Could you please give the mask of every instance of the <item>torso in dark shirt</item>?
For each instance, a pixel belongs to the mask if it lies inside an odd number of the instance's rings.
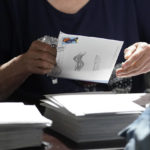
[[[27,51],[32,42],[33,41],[45,35],[48,35],[57,38],[60,31],[70,34],[77,34],[81,35],[98,37],[111,39],[120,40],[124,41],[124,45],[117,61],[118,64],[124,61],[123,54],[123,50],[130,45],[138,41],[142,41],[149,42],[150,38],[150,30],[148,24],[150,25],[150,21],[143,18],[147,13],[145,8],[143,12],[143,10],[150,2],[147,0],[142,1],[143,3],[140,2],[140,0],[123,0],[125,1],[117,0],[92,0],[83,7],[80,11],[75,14],[69,14],[63,13],[57,10],[53,7],[45,0],[2,0],[0,3],[2,3],[1,7],[2,22],[0,42],[0,63],[4,63],[14,57]],[[62,79],[58,79],[58,84],[52,84],[52,81],[50,77],[39,75],[31,75],[25,82],[14,94],[14,96],[21,95],[29,95],[26,97],[37,97],[44,94],[50,93],[54,93],[75,92],[84,91],[84,88],[77,82],[72,80]],[[142,82],[142,77],[136,77],[134,82],[132,90],[134,92],[139,92],[143,90]],[[110,90],[109,86],[101,84],[99,84],[97,90]]]

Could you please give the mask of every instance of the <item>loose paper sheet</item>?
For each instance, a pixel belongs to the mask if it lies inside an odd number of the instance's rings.
[[[123,42],[122,41],[112,40],[100,38],[91,37],[76,35],[65,34],[61,32],[59,36],[57,50],[57,55],[56,62],[57,60],[57,65],[50,74],[51,75],[57,77],[67,78],[71,79],[80,80],[91,81],[95,82],[108,83],[115,64],[122,46]]]

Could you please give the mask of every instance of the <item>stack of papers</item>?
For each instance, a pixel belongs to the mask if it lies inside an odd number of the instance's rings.
[[[65,78],[79,80],[91,81],[95,82],[108,83],[109,80],[113,70],[115,64],[121,49],[123,42],[121,41],[107,39],[92,37],[83,36],[79,35],[75,35],[65,34],[61,32],[58,39],[57,52],[57,59],[56,57],[57,66],[48,74],[51,76]]]
[[[128,125],[134,120],[138,117],[138,115],[146,108],[144,108],[134,102],[142,98],[145,94],[81,94],[74,94],[52,95],[46,95],[47,100],[42,100],[42,105],[46,108],[45,112],[45,116],[53,120],[52,128],[56,131],[64,135],[72,140],[76,142],[88,142],[118,139],[122,138],[118,136],[118,132]]]
[[[42,116],[35,106],[29,105],[25,105],[22,103],[0,103],[0,150],[6,150],[20,148],[27,147],[40,146],[42,142],[42,129],[47,126],[49,126],[51,125],[51,121]]]

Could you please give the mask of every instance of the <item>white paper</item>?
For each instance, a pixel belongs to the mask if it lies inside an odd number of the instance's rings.
[[[52,99],[52,101],[56,100],[55,101],[58,105],[61,104],[60,108],[61,107],[63,106],[65,108],[71,113],[77,116],[87,115],[91,114],[106,113],[127,113],[140,112],[145,110],[146,109],[137,104],[132,101],[134,101],[139,99],[146,94],[80,94],[70,94],[68,95],[54,95],[56,96],[47,95],[45,96],[49,99]]]
[[[22,103],[0,103],[0,125],[3,124],[42,124],[51,125],[51,120],[47,119],[41,115],[37,108],[33,105],[25,105]]]
[[[65,34],[61,32],[59,36],[57,50],[57,56],[56,60],[57,62],[57,67],[49,74],[56,77],[68,78],[71,79],[90,81],[97,82],[108,83],[110,77],[117,59],[123,43],[122,41],[112,40],[100,38],[90,37],[77,35],[73,35]]]

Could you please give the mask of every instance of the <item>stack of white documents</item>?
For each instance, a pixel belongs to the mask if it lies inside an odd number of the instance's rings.
[[[46,99],[41,101],[43,102],[40,104],[46,107],[45,114],[46,117],[52,119],[53,121],[52,129],[64,135],[72,140],[76,142],[90,142],[106,140],[120,139],[121,137],[118,136],[118,132],[128,125],[134,120],[138,117],[138,116],[145,108],[135,103],[137,101],[141,99],[145,94],[81,94],[77,94],[73,94],[53,95],[46,95]]]
[[[22,103],[0,103],[0,150],[6,150],[20,148],[27,147],[40,146],[42,142],[42,135],[43,131],[42,130],[44,127],[49,126],[51,125],[51,121],[42,116],[35,106],[29,105],[25,105]]]

